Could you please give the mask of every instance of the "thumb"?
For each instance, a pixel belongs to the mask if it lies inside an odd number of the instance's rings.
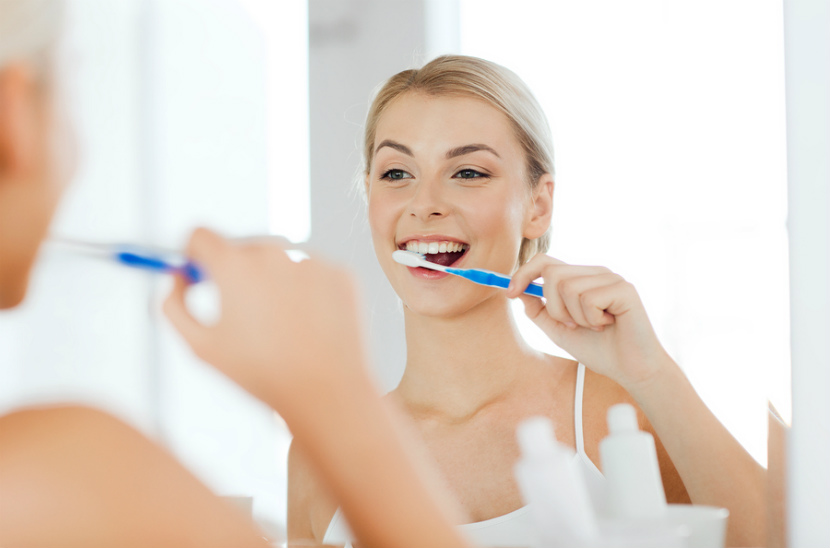
[[[545,307],[545,303],[542,299],[525,294],[518,294],[518,298],[522,301],[526,315],[538,325],[537,321],[539,317],[543,312]]]
[[[525,310],[525,314],[549,337],[555,342],[562,331],[570,329],[566,325],[552,318],[547,312],[544,301],[538,297],[522,294],[517,297],[523,302]]]
[[[208,329],[193,317],[187,307],[185,297],[189,284],[182,276],[175,276],[173,288],[163,303],[163,312],[171,323],[197,355],[201,354],[202,347],[209,338],[207,334]]]
[[[206,269],[210,276],[214,279],[221,277],[222,265],[226,262],[226,258],[231,249],[231,244],[224,238],[217,233],[205,228],[197,228],[192,233],[186,248],[185,252],[188,257]]]

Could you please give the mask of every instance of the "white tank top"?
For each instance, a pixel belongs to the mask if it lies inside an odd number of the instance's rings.
[[[532,521],[528,506],[524,506],[507,514],[483,521],[460,525],[459,528],[474,545],[484,547],[516,547],[529,546],[534,542]],[[601,473],[585,452],[582,419],[582,406],[584,386],[585,366],[579,363],[577,374],[574,409],[575,423],[576,451],[574,458],[577,462],[590,492],[592,501],[599,512],[603,510],[599,506],[603,500],[604,478]],[[354,538],[339,507],[333,516],[322,541],[323,545],[345,545],[345,548],[350,548]]]

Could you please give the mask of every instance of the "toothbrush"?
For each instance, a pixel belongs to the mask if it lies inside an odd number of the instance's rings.
[[[465,278],[475,283],[482,285],[498,287],[506,289],[509,285],[511,278],[505,275],[482,269],[466,269],[447,267],[426,261],[424,254],[403,250],[398,250],[393,252],[393,259],[397,262],[406,266],[413,267],[421,267],[444,272]],[[540,297],[544,297],[542,284],[532,283],[525,289],[524,293],[534,296]]]
[[[110,260],[129,267],[162,273],[181,274],[192,284],[199,283],[207,277],[200,267],[177,252],[161,248],[129,244],[111,243],[95,243],[63,238],[51,238],[48,243],[55,244],[66,249],[92,257]]]

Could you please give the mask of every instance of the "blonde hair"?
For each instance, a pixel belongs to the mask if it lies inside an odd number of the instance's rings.
[[[393,76],[383,84],[375,96],[369,110],[365,127],[363,156],[364,164],[364,175],[368,175],[372,166],[377,125],[384,112],[394,100],[406,93],[417,92],[433,96],[459,96],[482,100],[504,114],[508,119],[525,154],[526,170],[531,190],[535,188],[543,174],[554,174],[552,137],[550,129],[542,109],[525,83],[514,73],[501,65],[475,57],[456,55],[447,55],[436,58],[421,68],[405,70]],[[535,254],[547,251],[550,241],[550,227],[543,236],[533,240],[523,238],[517,264],[522,265]]]
[[[11,63],[21,61],[27,63],[39,77],[48,78],[52,71],[56,47],[59,41],[63,24],[64,0],[0,0],[0,71]]]

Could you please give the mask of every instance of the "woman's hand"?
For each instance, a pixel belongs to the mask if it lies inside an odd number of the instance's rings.
[[[279,246],[272,244],[236,245],[208,230],[198,229],[192,234],[186,254],[206,270],[212,282],[217,285],[221,301],[221,315],[213,325],[203,325],[191,315],[185,303],[187,283],[179,278],[164,304],[164,312],[195,353],[254,395],[282,413],[291,411],[308,399],[309,392],[324,385],[352,386],[355,381],[368,384],[364,343],[357,316],[357,300],[351,274],[345,270],[314,259],[294,263]]]
[[[185,304],[186,283],[178,279],[164,306],[166,315],[197,354],[284,416],[298,443],[342,507],[355,533],[365,546],[408,546],[464,547],[468,546],[452,524],[456,517],[451,498],[439,489],[433,472],[415,458],[398,416],[383,405],[366,369],[365,350],[352,276],[345,270],[311,259],[295,263],[276,245],[234,245],[210,231],[199,229],[192,235],[186,254],[205,269],[220,291],[222,315],[214,325],[206,326],[192,317]]]
[[[620,276],[603,267],[572,266],[544,254],[538,254],[516,271],[507,294],[512,298],[519,297],[524,303],[526,313],[555,343],[592,370],[608,377],[627,389],[649,380],[670,359],[658,340],[635,288]],[[522,294],[528,284],[539,277],[544,279],[544,300]]]

